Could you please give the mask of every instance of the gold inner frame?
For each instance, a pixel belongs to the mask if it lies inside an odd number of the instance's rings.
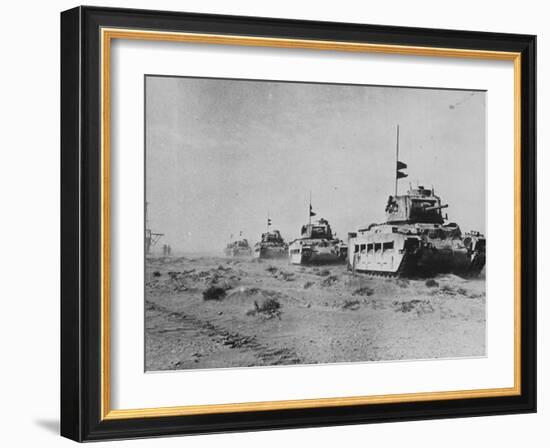
[[[314,40],[268,38],[241,36],[148,31],[133,29],[101,28],[101,212],[101,341],[101,398],[101,420],[192,415],[219,413],[291,409],[407,402],[509,396],[521,394],[521,315],[521,249],[520,245],[521,221],[521,53],[507,52],[361,43]],[[500,60],[513,61],[514,65],[514,302],[514,387],[499,388],[361,396],[254,402],[128,409],[111,409],[110,330],[110,129],[110,52],[112,39],[160,41],[284,48],[426,56]]]

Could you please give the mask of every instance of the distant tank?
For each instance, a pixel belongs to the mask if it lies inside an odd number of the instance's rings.
[[[289,243],[289,259],[292,264],[313,264],[345,262],[347,253],[347,246],[343,241],[335,237],[327,220],[323,219],[303,225],[301,229],[301,237]],[[310,215],[313,213],[310,205]]]
[[[234,241],[227,244],[226,248],[224,250],[225,255],[229,257],[239,257],[248,256],[252,255],[252,250],[249,244],[247,239],[242,239],[240,240]]]
[[[255,258],[264,259],[283,258],[288,256],[288,246],[278,230],[269,230],[261,234],[261,241],[255,244],[253,250],[253,254]]]
[[[354,233],[350,233],[348,241],[349,248],[348,267],[355,271],[397,276],[432,275],[440,273],[452,273],[460,275],[478,275],[485,265],[485,255],[486,239],[480,232],[470,232],[463,235],[457,223],[445,223],[446,218],[440,211],[448,205],[442,205],[439,197],[435,195],[433,190],[420,186],[403,195],[390,196],[386,208],[386,224],[373,224]]]

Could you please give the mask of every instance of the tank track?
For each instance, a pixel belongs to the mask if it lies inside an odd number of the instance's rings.
[[[468,271],[468,275],[472,276],[476,276],[480,274],[485,265],[486,259],[485,253],[483,252],[476,252],[473,257]]]
[[[371,277],[393,278],[406,277],[414,277],[422,274],[422,270],[418,269],[418,263],[419,254],[412,252],[407,252],[404,256],[399,268],[394,272],[384,271],[375,271],[369,270],[365,271],[361,270],[360,271],[356,270],[352,266],[348,264],[348,270],[367,275]],[[481,272],[485,265],[485,252],[476,252],[472,258],[470,265],[467,269],[467,271],[462,273],[470,277],[478,276]],[[429,277],[435,275],[428,272],[424,272],[424,276]]]

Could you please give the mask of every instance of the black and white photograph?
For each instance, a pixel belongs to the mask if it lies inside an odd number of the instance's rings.
[[[173,0],[41,1],[3,3],[2,138],[3,245],[2,284],[2,440],[5,447],[64,448],[91,441],[95,448],[140,447],[261,448],[362,446],[415,448],[542,447],[550,429],[550,387],[541,387],[548,376],[550,306],[543,306],[550,292],[550,203],[549,147],[550,89],[545,87],[550,73],[550,23],[545,2],[460,1],[444,8],[439,0],[375,2]]]
[[[486,357],[487,316],[485,274],[486,250],[486,91],[452,89],[145,75],[145,239],[145,371],[158,371],[477,357]]]

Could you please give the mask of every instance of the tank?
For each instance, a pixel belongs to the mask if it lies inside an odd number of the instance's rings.
[[[287,257],[288,251],[288,246],[280,234],[279,230],[269,230],[261,234],[261,241],[255,244],[253,250],[253,254],[255,258],[264,259],[284,258]]]
[[[252,250],[249,244],[247,239],[241,239],[228,243],[224,251],[225,255],[229,257],[241,257],[248,256],[252,255]]]
[[[317,221],[303,225],[301,229],[301,237],[289,243],[289,255],[290,263],[299,265],[304,264],[345,263],[347,252],[347,246],[342,240],[338,239],[333,235],[332,230],[327,220],[322,218]]]
[[[348,268],[354,271],[372,273],[391,276],[431,276],[441,273],[451,273],[463,276],[477,276],[485,265],[486,238],[480,232],[474,231],[463,234],[458,224],[447,221],[447,217],[441,211],[449,206],[441,203],[441,198],[435,194],[433,190],[419,186],[402,195],[389,196],[385,210],[386,214],[386,222],[382,224],[372,224],[348,235],[349,254],[348,259]]]

